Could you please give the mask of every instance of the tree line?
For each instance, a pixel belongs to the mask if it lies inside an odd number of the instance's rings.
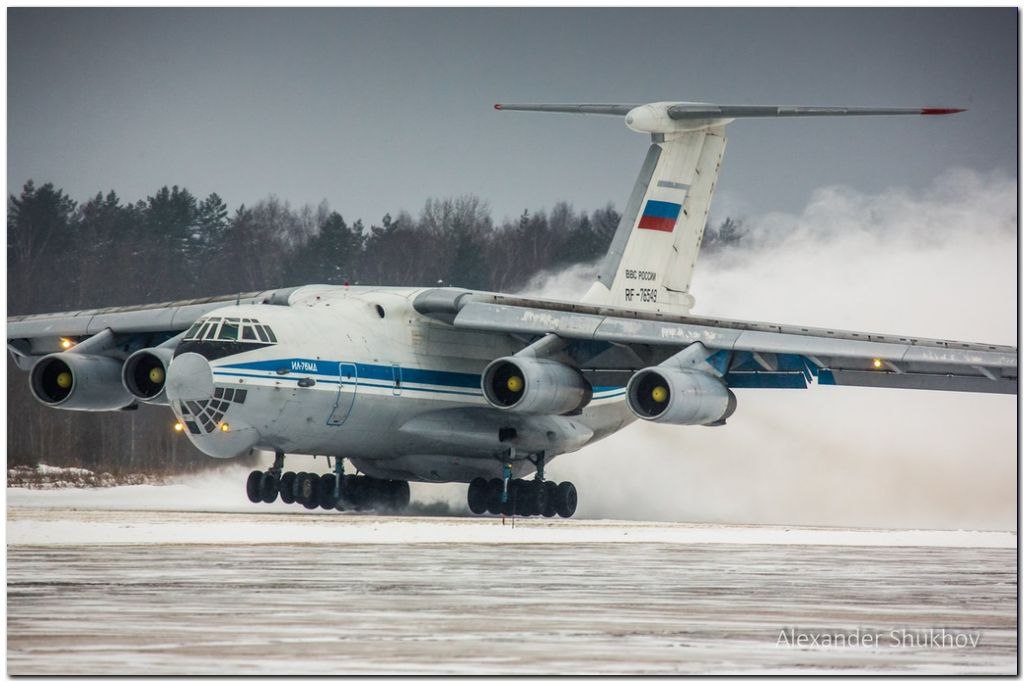
[[[360,219],[350,222],[326,203],[296,207],[273,196],[232,210],[216,192],[202,198],[183,187],[163,187],[144,199],[127,203],[112,190],[77,202],[51,183],[38,186],[29,180],[19,195],[7,198],[8,315],[156,302],[314,283],[368,285],[454,286],[497,291],[515,291],[541,271],[594,261],[607,251],[621,216],[612,205],[581,212],[562,202],[547,210],[524,211],[517,219],[494,223],[487,203],[475,196],[427,200],[416,217],[403,210],[367,225]],[[147,407],[122,413],[84,414],[41,407],[29,393],[25,374],[8,361],[8,465],[44,463],[126,473],[187,471],[213,464],[170,429],[171,417],[167,409]],[[736,221],[726,221],[720,230],[706,230],[705,249],[739,241]]]

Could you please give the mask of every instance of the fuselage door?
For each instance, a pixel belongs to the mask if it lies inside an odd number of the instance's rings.
[[[348,417],[353,405],[357,389],[357,369],[355,364],[349,363],[339,363],[339,385],[334,405],[327,421],[328,425],[337,426],[342,425]]]
[[[401,395],[402,387],[401,385],[402,381],[402,371],[400,366],[396,363],[392,365],[393,388],[393,395],[397,396]]]

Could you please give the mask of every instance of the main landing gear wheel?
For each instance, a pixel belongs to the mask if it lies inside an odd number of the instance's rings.
[[[564,518],[572,517],[577,509],[578,494],[575,486],[570,482],[555,483],[551,481],[514,479],[509,482],[506,502],[502,502],[503,481],[499,478],[490,479],[476,478],[469,485],[467,492],[467,501],[470,511],[475,514],[513,514],[523,516],[531,516],[542,515],[548,518],[558,515]]]
[[[559,483],[556,490],[554,505],[558,515],[564,518],[569,518],[575,513],[577,506],[578,498],[575,486],[570,482],[566,482]]]
[[[264,472],[256,470],[250,472],[246,482],[246,494],[251,503],[259,503],[262,501],[260,489],[262,479]]]
[[[493,514],[498,514],[502,513],[502,502],[501,500],[503,484],[501,479],[494,478],[489,481],[487,487],[486,512]]]
[[[302,472],[296,475],[293,494],[295,501],[301,504],[308,509],[315,509],[319,504],[319,492],[318,487],[319,477],[314,474]]]
[[[260,496],[263,503],[272,503],[278,498],[278,479],[272,473],[268,472],[262,475],[260,483]]]
[[[295,502],[294,489],[296,474],[293,472],[287,472],[282,475],[279,486],[279,492],[281,501],[287,504],[291,504]]]
[[[410,499],[410,487],[407,480],[378,479],[363,475],[344,475],[340,458],[335,460],[334,473],[320,475],[304,472],[282,472],[284,453],[277,452],[273,466],[267,471],[251,471],[246,480],[246,495],[252,503],[272,502],[279,498],[286,504],[298,503],[310,510],[318,508],[343,510],[348,509],[363,510],[373,508],[384,511],[400,511],[408,506]],[[336,485],[340,475],[341,485]]]
[[[336,481],[334,474],[322,474],[319,479],[319,506],[325,510],[333,509],[338,501],[334,494]]]
[[[555,516],[557,512],[555,506],[555,498],[557,494],[557,484],[551,481],[543,481],[544,495],[543,506],[540,513],[545,517],[550,518]]]
[[[488,483],[486,479],[479,477],[474,479],[470,482],[467,497],[468,505],[472,513],[477,514],[481,514],[486,512],[488,507]]]
[[[404,510],[410,502],[411,494],[408,481],[400,480],[389,480],[384,482],[385,486],[382,508],[386,510],[398,512]]]

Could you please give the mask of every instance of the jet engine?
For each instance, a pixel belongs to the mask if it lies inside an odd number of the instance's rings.
[[[129,356],[123,366],[121,377],[125,389],[136,398],[147,403],[166,405],[167,401],[165,389],[167,371],[173,355],[173,350],[165,348],[150,348],[140,350]]]
[[[523,357],[503,357],[495,360],[488,365],[482,376],[482,388],[486,399],[493,407],[522,413],[558,415],[577,411],[591,401],[592,389],[589,383],[577,369],[553,360]]]
[[[645,420],[676,425],[721,425],[734,412],[736,405],[735,395],[720,381],[711,375],[701,371],[658,367],[645,369],[635,373],[628,383],[626,392],[628,408],[638,417]]]
[[[30,374],[30,388],[35,398],[45,405],[61,409],[88,411],[104,411],[120,409],[134,403],[134,397],[124,389],[121,380],[121,361],[105,356],[63,352],[45,356],[35,364]]]

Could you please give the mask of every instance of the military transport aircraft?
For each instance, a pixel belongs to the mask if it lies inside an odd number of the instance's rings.
[[[409,503],[409,481],[468,482],[468,505],[473,512],[572,516],[578,503],[573,483],[546,481],[543,468],[556,456],[580,449],[640,419],[671,425],[723,425],[738,406],[734,389],[805,389],[808,383],[1017,394],[1016,347],[691,316],[690,284],[724,150],[726,124],[744,117],[775,117],[952,114],[956,109],[875,109],[717,105],[679,101],[646,104],[495,105],[495,109],[622,116],[630,130],[651,135],[650,147],[596,281],[581,301],[557,301],[451,288],[412,288],[315,285],[176,302],[8,318],[8,348],[19,368],[29,371],[30,390],[41,403],[61,410],[110,411],[146,404],[170,406],[180,428],[198,449],[211,457],[230,458],[259,449],[276,453],[272,467],[249,474],[246,493],[253,502],[302,503],[306,508],[395,509]],[[333,475],[285,472],[285,454],[333,457]],[[346,458],[361,474],[344,474]]]

